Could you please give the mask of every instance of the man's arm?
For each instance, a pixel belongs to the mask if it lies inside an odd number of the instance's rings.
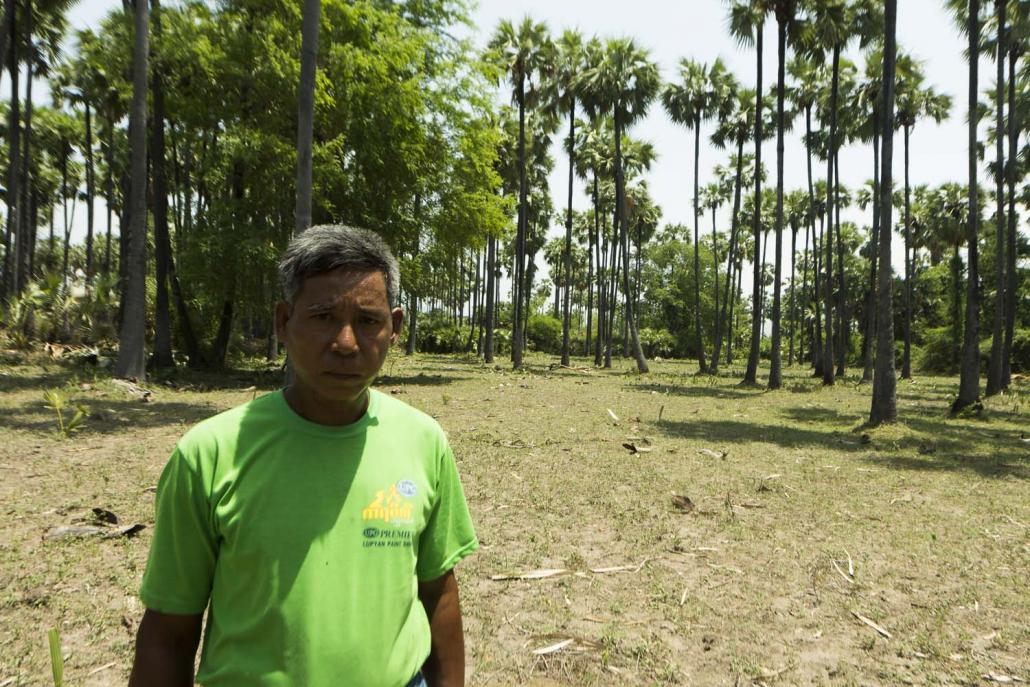
[[[137,633],[135,659],[128,687],[191,687],[194,683],[194,663],[201,632],[203,614],[181,615],[162,613],[147,609],[144,614]]]
[[[465,662],[463,634],[458,585],[452,569],[435,580],[419,582],[419,598],[425,608],[430,623],[431,633],[431,652],[422,669],[429,687],[463,687]]]

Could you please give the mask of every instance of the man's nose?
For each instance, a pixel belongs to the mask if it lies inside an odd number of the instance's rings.
[[[336,334],[332,346],[333,350],[338,353],[346,354],[358,351],[358,343],[353,326],[349,323],[344,323]]]

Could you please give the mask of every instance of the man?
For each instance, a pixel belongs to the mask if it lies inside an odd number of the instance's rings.
[[[158,484],[154,537],[140,595],[147,609],[139,629],[130,687],[191,684],[204,609],[208,615],[197,681],[206,686],[385,687],[448,687],[464,683],[464,649],[455,565],[478,546],[447,438],[434,420],[394,398],[369,389],[401,327],[398,266],[387,245],[373,232],[337,226],[313,227],[293,240],[278,265],[284,300],[276,306],[276,327],[294,368],[294,381],[282,391],[271,393],[198,424],[179,441]]]

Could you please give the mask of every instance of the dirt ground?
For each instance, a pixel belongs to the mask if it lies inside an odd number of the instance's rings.
[[[394,356],[377,386],[436,416],[451,438],[483,548],[460,566],[470,685],[970,685],[1030,678],[1030,384],[1021,380],[1013,392],[987,401],[983,416],[949,420],[945,414],[958,380],[922,377],[899,384],[900,426],[862,431],[871,389],[852,377],[827,389],[800,367],[788,370],[783,391],[739,388],[740,370],[730,368],[720,378],[696,377],[691,362],[655,362],[650,375],[638,376],[622,361],[611,371],[549,369],[551,358],[531,357],[529,372],[516,373],[456,357]],[[4,352],[0,362],[0,687],[52,684],[47,630],[59,628],[68,686],[125,684],[140,607],[136,594],[151,537],[154,484],[176,440],[194,421],[278,388],[279,373],[269,367],[150,381],[148,402],[81,361]],[[43,538],[63,525],[88,525],[94,507],[118,516],[103,532],[138,523],[147,526],[134,536]],[[90,416],[66,438],[42,397],[45,388],[59,388],[71,403],[87,404]],[[491,579],[547,569],[536,579]]]

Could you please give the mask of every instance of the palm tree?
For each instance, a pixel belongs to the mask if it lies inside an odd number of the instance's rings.
[[[730,240],[727,258],[727,277],[725,285],[722,311],[716,314],[715,338],[710,369],[711,374],[717,374],[718,370],[724,326],[727,322],[728,308],[732,307],[733,302],[730,298],[733,281],[734,269],[739,260],[739,224],[742,187],[745,183],[745,157],[743,153],[743,145],[753,133],[754,125],[754,103],[753,92],[748,90],[738,90],[732,98],[733,108],[730,115],[720,118],[720,123],[711,138],[713,144],[720,148],[724,148],[731,143],[736,145],[736,153],[731,160],[731,166],[735,168]]]
[[[818,252],[818,245],[815,240],[816,225],[815,224],[817,205],[812,172],[812,144],[815,137],[812,128],[812,111],[819,99],[820,85],[818,67],[810,55],[796,55],[787,69],[796,83],[789,91],[795,110],[805,112],[805,135],[808,205],[806,235],[811,234],[813,246]],[[810,342],[813,366],[817,376],[821,375],[822,333],[818,298],[819,290],[819,272],[818,267],[813,272],[813,285],[816,296],[815,303],[815,322],[814,340]],[[805,265],[807,282],[807,260]]]
[[[1022,97],[1017,108],[1017,81],[1016,66],[1024,57],[1030,44],[1030,4],[1016,1],[1010,11],[1010,38],[1007,42],[1008,52],[1008,138],[1009,146],[1006,170],[1008,207],[1007,220],[1008,228],[1005,254],[1007,266],[1005,337],[1002,358],[1002,389],[1008,389],[1011,381],[1011,356],[1017,299],[1016,244],[1017,231],[1016,194],[1015,188],[1019,155],[1019,123],[1026,117],[1027,99]],[[1023,84],[1030,82],[1025,66]]]
[[[978,66],[980,43],[980,0],[969,0],[967,8],[967,25],[969,73],[968,104],[968,172],[969,176],[967,238],[968,252],[967,294],[959,393],[951,408],[953,414],[978,402],[979,392],[979,361],[978,338],[979,319],[978,264],[978,226],[979,222],[977,169],[978,79]]]
[[[728,170],[717,167],[716,174],[718,181],[708,184],[701,190],[700,197],[701,207],[711,211],[712,223],[712,232],[711,236],[714,274],[714,309],[717,321],[720,309],[719,286],[719,264],[718,235],[716,225],[716,212],[725,202],[728,198],[730,183]],[[699,268],[699,264],[695,262],[695,273]],[[727,274],[727,282],[731,275]],[[700,303],[695,306],[700,308]]]
[[[776,240],[775,244],[772,319],[771,363],[768,384],[769,389],[777,389],[782,386],[781,365],[781,292],[783,227],[784,221],[784,132],[786,124],[784,110],[786,55],[786,45],[789,33],[792,40],[800,42],[805,24],[799,20],[798,12],[800,8],[799,0],[775,0],[772,5],[777,22],[777,126],[777,177],[775,227]],[[793,350],[793,336],[790,343]]]
[[[790,302],[789,307],[790,330],[788,356],[788,366],[793,366],[795,358],[795,339],[798,320],[796,305],[797,299],[797,288],[795,267],[797,247],[797,235],[802,222],[806,220],[808,214],[807,197],[803,190],[793,190],[784,200],[785,204],[785,220],[791,230],[791,252]]]
[[[904,55],[898,57],[896,64],[897,72],[897,124],[903,129],[904,153],[904,214],[905,294],[904,299],[905,314],[904,347],[901,377],[905,379],[911,378],[911,342],[914,265],[915,261],[911,233],[911,196],[909,176],[909,156],[911,131],[920,118],[927,116],[939,123],[948,116],[951,100],[949,96],[936,93],[931,87],[923,87],[924,77],[919,65],[914,59]]]
[[[561,364],[567,367],[570,363],[569,341],[570,337],[570,314],[572,281],[569,276],[571,271],[574,172],[575,174],[576,108],[580,79],[586,62],[582,37],[578,32],[566,30],[557,42],[553,72],[545,85],[545,98],[547,114],[556,115],[563,111],[569,111],[569,136],[566,143],[569,157],[568,186],[568,201],[566,219],[566,231],[562,263],[565,281],[562,321],[562,337]]]
[[[119,338],[119,351],[114,370],[116,377],[145,380],[145,301],[147,202],[147,171],[146,116],[149,39],[149,5],[145,0],[135,0],[135,33],[133,59],[133,98],[130,122],[132,150],[131,157],[131,225],[128,229],[129,239],[126,270],[127,278],[122,308],[122,320]]]
[[[732,4],[730,10],[730,34],[743,46],[756,46],[756,76],[754,134],[756,171],[761,169],[761,147],[763,138],[762,99],[763,27],[768,9],[765,2],[738,2]],[[743,384],[757,384],[757,369],[759,361],[762,324],[762,267],[760,258],[761,228],[761,173],[755,173],[753,231],[755,246],[752,304],[752,321],[750,349]]]
[[[882,123],[882,153],[879,196],[880,223],[885,229],[879,233],[878,258],[880,266],[877,283],[876,332],[877,339],[876,370],[874,375],[869,424],[875,426],[884,423],[892,423],[897,420],[896,385],[894,349],[891,254],[892,198],[893,182],[892,171],[895,98],[895,68],[896,54],[897,0],[885,0],[885,9],[883,61],[883,83],[880,95]]]
[[[600,101],[613,113],[615,150],[616,213],[622,262],[623,294],[625,298],[625,318],[638,371],[646,374],[648,367],[641,348],[629,290],[629,261],[627,215],[625,203],[625,178],[623,166],[622,139],[625,129],[644,116],[650,103],[657,94],[660,82],[657,66],[650,59],[647,51],[639,47],[630,39],[617,39],[606,42],[606,56],[603,62],[585,73],[590,90],[600,95]]]
[[[827,51],[832,54],[830,99],[828,105],[829,121],[827,147],[827,224],[828,230],[824,238],[825,250],[825,283],[824,287],[825,329],[822,378],[825,385],[834,384],[833,356],[833,316],[832,280],[834,204],[837,185],[833,183],[836,157],[838,149],[838,100],[840,84],[841,53],[853,37],[858,37],[862,49],[873,37],[879,24],[878,5],[872,0],[828,0],[813,7],[813,21],[814,33],[812,47],[814,53],[824,58]],[[838,305],[843,306],[843,292]]]
[[[693,197],[694,219],[694,303],[695,335],[700,373],[707,372],[701,327],[700,296],[699,221],[700,210],[699,200],[699,153],[701,124],[718,113],[721,118],[727,114],[731,101],[728,96],[736,89],[733,80],[720,58],[716,60],[711,66],[684,58],[680,63],[680,83],[667,84],[662,94],[662,101],[669,116],[675,122],[694,130],[694,193]]]
[[[992,330],[992,342],[987,375],[986,396],[993,396],[1003,389],[1003,354],[1006,293],[1005,264],[1005,232],[1004,211],[1005,195],[1004,124],[1006,33],[1006,6],[1010,0],[996,0],[997,36],[994,47],[997,73],[996,80],[996,141],[996,196],[997,206],[995,219],[996,233],[994,316]]]
[[[526,181],[526,166],[525,125],[526,109],[534,105],[538,95],[536,85],[536,79],[543,80],[549,68],[553,48],[545,24],[525,17],[517,29],[508,19],[500,23],[488,45],[490,59],[501,68],[513,89],[512,99],[519,109],[519,198],[515,258],[515,273],[513,277],[513,306],[512,362],[515,369],[522,368],[524,341],[522,304],[524,295],[522,293],[525,265],[528,204],[528,189]]]

